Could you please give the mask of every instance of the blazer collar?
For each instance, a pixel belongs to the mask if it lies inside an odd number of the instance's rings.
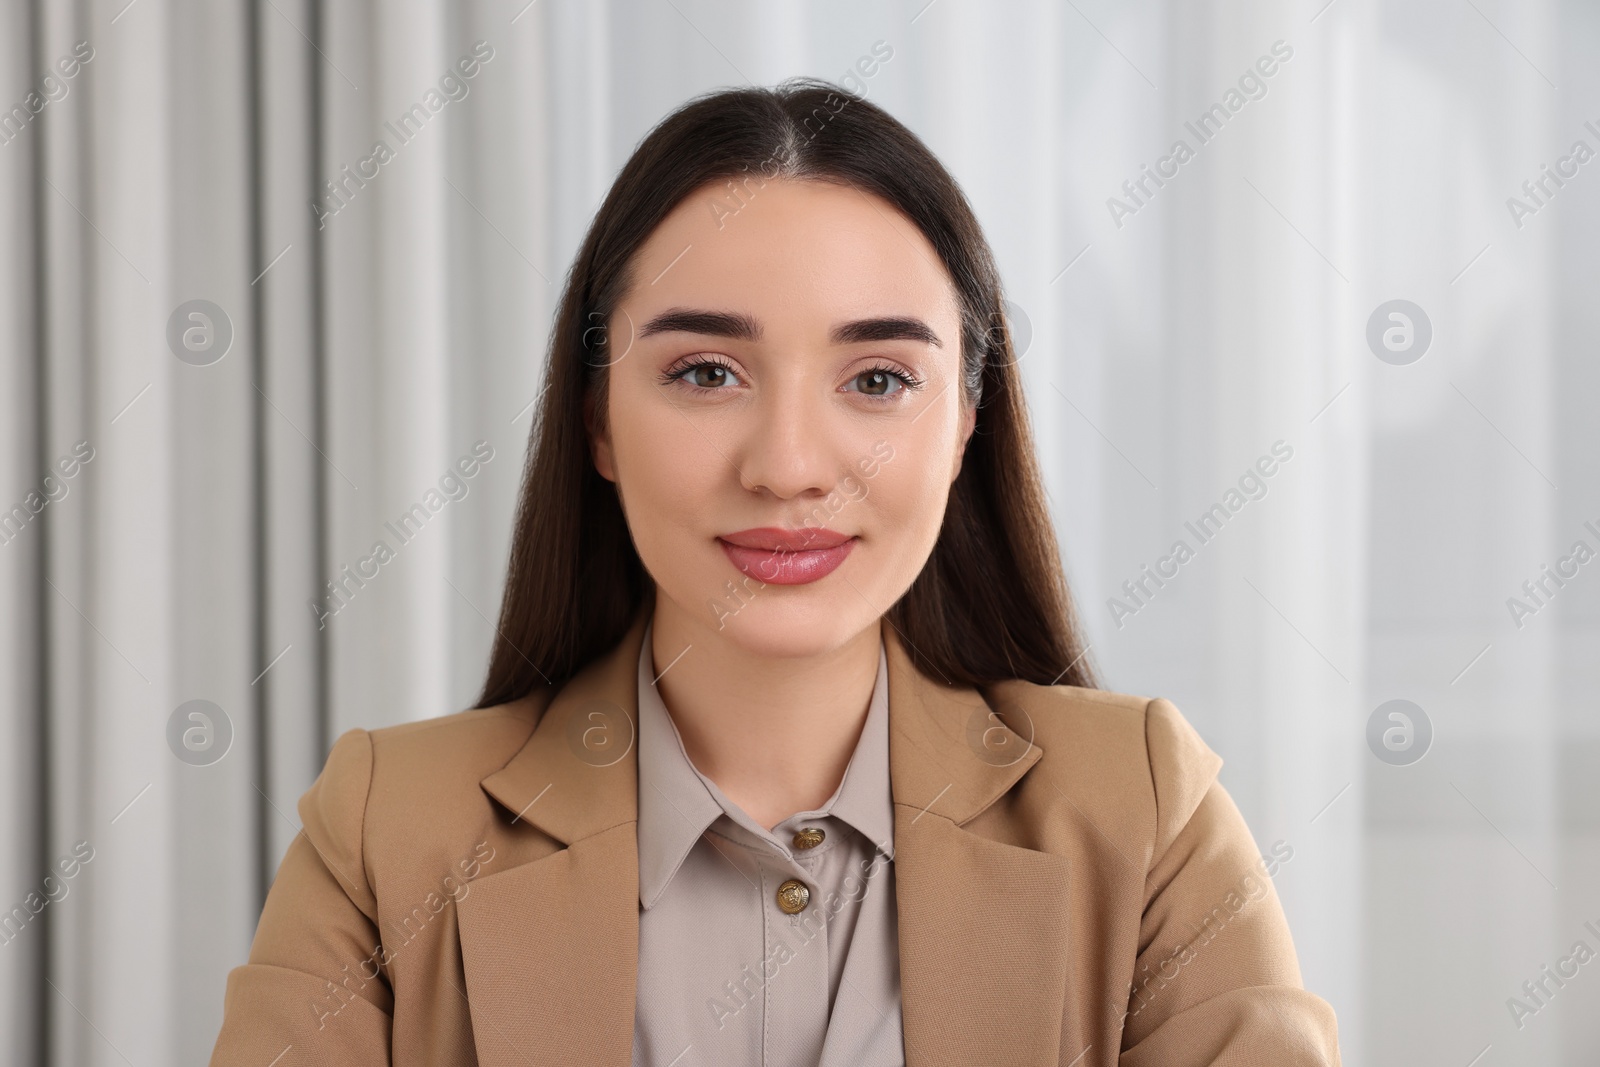
[[[504,810],[513,836],[524,822],[565,847],[476,879],[458,904],[464,970],[478,1055],[486,1067],[546,1062],[623,1066],[629,1062],[634,1022],[639,906],[637,761],[638,663],[654,599],[647,596],[620,643],[582,669],[554,695],[522,749],[480,785]],[[977,688],[943,684],[917,671],[898,631],[885,619],[881,625],[888,686],[889,767],[894,813],[896,894],[907,1066],[928,1065],[962,1049],[993,1065],[1057,1063],[1067,969],[1067,859],[962,829],[1014,786],[1045,752],[1016,730],[1006,707],[991,705]]]
[[[504,767],[481,780],[483,789],[516,816],[566,845],[637,819],[637,668],[652,605],[648,597],[618,645],[582,669],[553,698],[529,739]],[[927,677],[915,667],[896,628],[885,618],[881,624],[888,673],[891,789],[895,802],[931,811],[961,827],[989,806],[1043,756],[1043,749],[1011,728],[975,688],[947,685]]]

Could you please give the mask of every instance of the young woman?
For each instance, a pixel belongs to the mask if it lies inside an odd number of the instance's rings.
[[[1334,1012],[1305,989],[1271,876],[1292,849],[1260,850],[1216,775],[1220,762],[1171,703],[1095,689],[1051,532],[993,259],[964,195],[921,141],[874,104],[810,79],[702,96],[668,117],[636,148],[598,212],[566,281],[524,480],[498,634],[478,707],[425,722],[343,734],[299,808],[305,830],[286,851],[246,964],[231,972],[214,1064],[755,1065],[1337,1065]]]

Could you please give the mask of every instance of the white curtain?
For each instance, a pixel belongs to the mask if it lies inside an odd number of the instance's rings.
[[[1506,604],[1581,539],[1600,549],[1593,348],[1600,163],[1585,163],[1518,224],[1505,203],[1581,140],[1600,150],[1595,10],[1550,0],[1066,3],[744,4],[698,0],[371,3],[21,0],[0,8],[0,665],[0,1033],[17,1064],[205,1063],[216,1034],[226,971],[244,960],[266,886],[298,824],[295,805],[338,733],[456,712],[476,698],[496,617],[517,486],[553,307],[572,255],[613,176],[643,133],[691,94],[803,73],[841,79],[881,41],[893,56],[852,86],[908,123],[950,167],[973,200],[997,253],[1027,348],[1022,368],[1067,566],[1108,688],[1172,698],[1226,761],[1222,775],[1262,844],[1294,847],[1277,878],[1308,984],[1336,1007],[1346,1063],[1592,1063],[1600,1040],[1600,979],[1575,979],[1517,1027],[1506,1005],[1600,921],[1600,726],[1594,713],[1600,564],[1582,567],[1517,625]],[[1394,767],[1368,749],[1368,716],[1396,697],[1424,707],[1435,733],[1426,759]],[[1380,361],[1366,338],[1373,310],[1401,298],[1426,311],[1430,350],[1408,366]],[[1225,501],[1281,441],[1263,496]],[[1194,550],[1159,587],[1144,576],[1182,539]],[[1231,516],[1206,540],[1188,527],[1220,501]],[[1180,138],[1192,155],[1163,165]]]

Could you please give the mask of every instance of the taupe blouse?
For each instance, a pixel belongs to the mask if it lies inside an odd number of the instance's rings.
[[[791,815],[770,831],[760,826],[694,766],[655,687],[648,623],[638,663],[638,832],[640,897],[639,954],[632,1067],[902,1067],[904,1060],[893,859],[893,817],[888,764],[888,669],[881,642],[878,673],[863,731],[838,789],[819,809]]]

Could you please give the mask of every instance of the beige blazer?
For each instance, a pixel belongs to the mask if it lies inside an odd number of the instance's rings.
[[[1038,1065],[1169,1067],[1208,1064],[1283,1067],[1339,1064],[1334,1011],[1305,989],[1271,875],[1293,852],[1281,841],[1263,855],[1216,775],[1221,762],[1169,701],[1014,681],[979,689],[946,686],[917,672],[893,627],[885,623],[904,1038],[908,1067]],[[629,1065],[634,1025],[638,932],[636,670],[646,616],[641,612],[622,641],[555,693],[540,691],[512,704],[341,736],[298,808],[304,829],[285,852],[246,962],[230,972],[213,1067],[528,1065]]]

